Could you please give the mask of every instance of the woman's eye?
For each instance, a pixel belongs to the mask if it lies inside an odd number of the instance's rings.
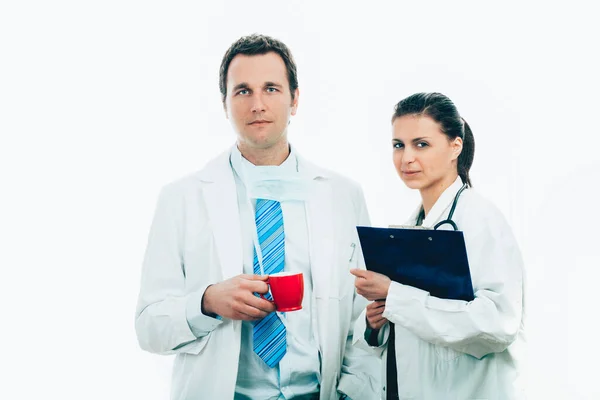
[[[393,146],[393,148],[398,149],[403,148],[403,144],[401,143],[394,143]]]
[[[419,148],[423,148],[428,146],[428,143],[424,142],[419,142],[418,144],[417,142],[417,147]]]

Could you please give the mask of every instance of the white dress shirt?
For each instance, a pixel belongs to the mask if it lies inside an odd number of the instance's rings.
[[[285,271],[303,272],[305,289],[302,310],[278,314],[285,324],[287,332],[287,352],[277,367],[269,368],[253,349],[253,323],[245,321],[242,324],[242,339],[235,399],[290,399],[296,396],[318,392],[319,376],[319,363],[318,348],[314,339],[311,314],[312,284],[309,256],[307,222],[304,201],[282,201],[281,206],[284,221],[285,243]],[[247,200],[245,187],[237,172],[244,168],[258,168],[242,157],[236,157],[237,148],[234,148],[231,160],[235,175],[241,223],[244,266],[244,273],[253,274],[254,249],[252,237],[256,229],[254,209],[250,210],[250,206],[254,207],[256,199]],[[279,166],[259,168],[276,168],[293,173],[297,170],[296,157],[293,150],[287,159]],[[240,162],[246,165],[236,165]]]

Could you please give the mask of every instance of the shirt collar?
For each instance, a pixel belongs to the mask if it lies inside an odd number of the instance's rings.
[[[283,163],[277,166],[257,166],[253,164],[245,158],[244,158],[236,145],[234,145],[231,152],[231,164],[235,172],[239,175],[243,168],[248,169],[258,168],[263,169],[276,169],[280,172],[287,172],[291,173],[298,172],[298,167],[297,156],[294,147],[290,146],[290,153],[286,159]]]

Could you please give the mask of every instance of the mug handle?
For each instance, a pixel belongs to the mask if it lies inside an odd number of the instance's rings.
[[[265,298],[263,294],[259,294],[257,293],[259,296],[261,298],[272,303],[274,303],[274,301],[272,300],[268,300],[270,299]],[[268,286],[269,284],[269,278],[266,278],[268,279],[264,282],[266,282]]]

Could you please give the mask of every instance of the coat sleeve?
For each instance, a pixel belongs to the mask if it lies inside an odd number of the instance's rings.
[[[204,347],[208,333],[217,327],[222,321],[203,315],[195,317],[188,322],[188,317],[194,315],[193,310],[199,309],[202,296],[206,287],[190,293],[185,292],[185,275],[182,252],[184,218],[183,195],[180,189],[173,184],[165,187],[161,192],[150,231],[142,269],[142,277],[136,312],[135,327],[139,344],[142,349],[156,354],[171,354],[183,352],[196,354]]]
[[[359,346],[353,346],[354,327],[356,321],[366,308],[367,300],[353,292],[353,304],[351,321],[346,343],[340,378],[338,385],[338,391],[347,395],[352,399],[379,399],[381,390],[381,359],[371,352]],[[365,226],[369,226],[370,222],[362,190],[359,190],[358,198],[359,200],[358,225]],[[358,259],[358,268],[365,269],[363,256],[358,245],[359,250]],[[364,332],[356,333],[361,336]]]
[[[494,210],[487,218],[482,218],[464,229],[470,266],[475,288],[475,299],[470,302],[437,298],[420,289],[394,282],[390,286],[383,316],[389,320],[404,327],[422,339],[436,345],[446,346],[481,359],[487,354],[504,351],[516,338],[521,327],[523,308],[523,268],[521,255],[510,228],[498,210]]]

